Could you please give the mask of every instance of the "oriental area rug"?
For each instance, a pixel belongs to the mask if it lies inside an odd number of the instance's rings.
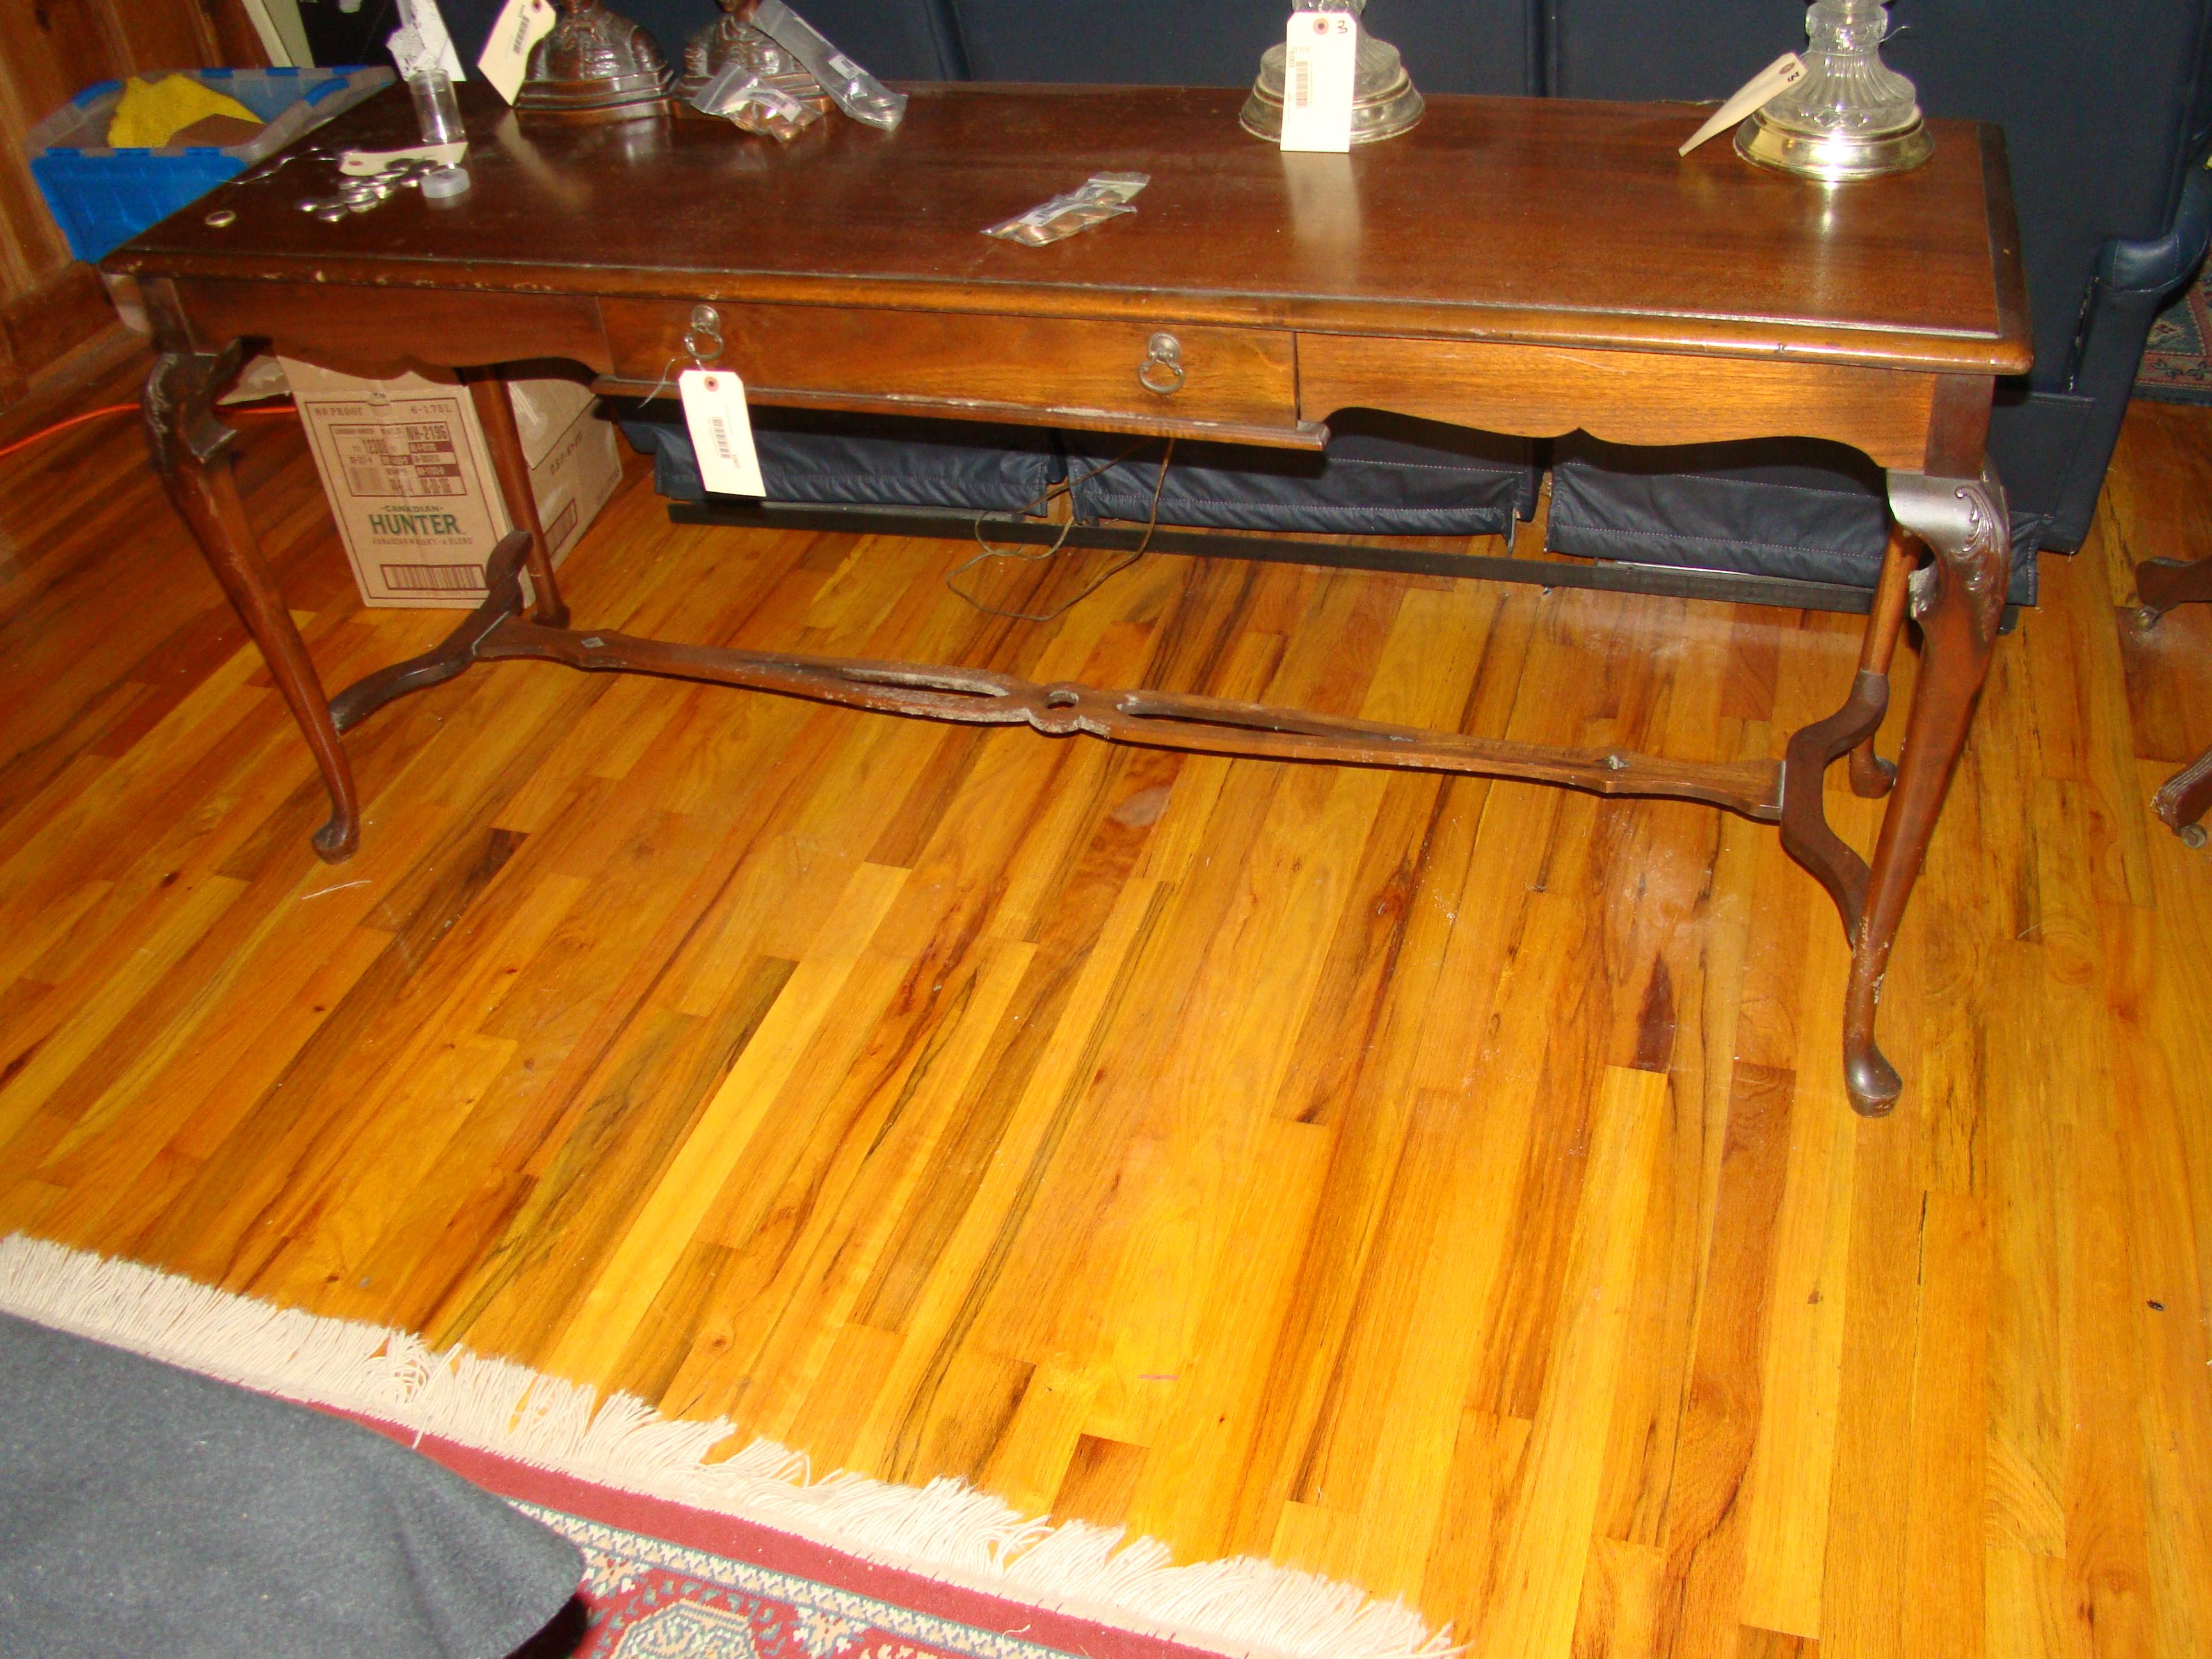
[[[1251,1558],[1176,1566],[1163,1546],[1107,1528],[1024,1517],[996,1498],[948,1479],[915,1489],[843,1474],[813,1480],[805,1458],[766,1441],[718,1462],[708,1454],[735,1432],[730,1422],[672,1420],[631,1395],[611,1395],[460,1349],[438,1351],[406,1332],[285,1310],[152,1269],[18,1236],[0,1240],[0,1311],[354,1420],[402,1442],[530,1513],[578,1545],[586,1571],[571,1615],[526,1651],[528,1659],[1444,1659],[1452,1644],[1404,1605]]]
[[[2158,401],[2212,405],[2212,267],[2208,268],[2173,296],[2153,324],[2136,380],[2135,396]]]

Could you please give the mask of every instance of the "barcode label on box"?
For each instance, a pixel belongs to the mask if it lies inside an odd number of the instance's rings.
[[[710,493],[757,496],[766,495],[741,379],[727,371],[693,368],[679,374],[678,386],[704,489]]]
[[[415,565],[384,563],[380,568],[386,587],[396,592],[483,592],[486,589],[483,568],[469,565]]]
[[[1358,31],[1356,15],[1348,11],[1297,11],[1291,15],[1286,33],[1285,98],[1281,149],[1292,151],[1348,152],[1350,146]]]

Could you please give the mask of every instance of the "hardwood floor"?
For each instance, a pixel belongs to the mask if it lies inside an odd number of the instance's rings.
[[[2089,549],[2045,563],[2045,603],[2007,642],[1890,978],[1884,1040],[1908,1087],[1890,1121],[1849,1113],[1837,1060],[1845,947],[1831,905],[1765,830],[1692,805],[1612,803],[1532,787],[1201,758],[915,723],[715,690],[496,665],[393,708],[351,738],[369,809],[361,856],[333,870],[308,852],[321,801],[305,750],[149,471],[131,421],[82,428],[0,470],[0,1224],[319,1311],[392,1322],[652,1398],[902,1482],[957,1474],[1036,1510],[1128,1523],[1191,1559],[1252,1550],[1413,1599],[1484,1656],[2193,1656],[2212,1651],[2212,864],[2154,823],[2150,793],[2212,738],[2212,611],[2179,611],[2145,637],[2125,615],[2136,559],[2212,555],[2212,412],[2137,405]],[[1155,556],[1050,626],[988,619],[945,591],[965,545],[678,529],[635,477],[570,562],[579,618],[692,640],[959,661],[1704,759],[1765,755],[1842,699],[1856,659],[1855,621],[1657,599]],[[339,683],[439,635],[449,617],[359,608],[295,428],[264,420],[248,431],[247,501],[327,678]],[[1024,607],[1077,589],[1085,565],[996,580]],[[1830,811],[1863,847],[1877,819],[1835,771]]]

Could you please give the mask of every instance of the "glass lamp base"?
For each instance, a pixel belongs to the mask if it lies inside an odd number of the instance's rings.
[[[1751,161],[1784,172],[1828,182],[1847,182],[1908,171],[1926,162],[1933,153],[1933,141],[1916,108],[1910,125],[1886,132],[1866,134],[1847,131],[1809,132],[1774,122],[1763,110],[1745,121],[1737,131],[1735,142],[1738,154]]]

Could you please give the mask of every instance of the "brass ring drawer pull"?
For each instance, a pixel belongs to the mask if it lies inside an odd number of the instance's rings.
[[[711,306],[701,305],[695,307],[691,314],[690,328],[683,337],[683,347],[696,362],[712,362],[721,355],[725,344],[718,312]]]
[[[1179,341],[1172,333],[1158,332],[1151,337],[1148,345],[1148,355],[1138,370],[1139,382],[1147,390],[1162,396],[1171,396],[1182,389],[1187,378]]]

